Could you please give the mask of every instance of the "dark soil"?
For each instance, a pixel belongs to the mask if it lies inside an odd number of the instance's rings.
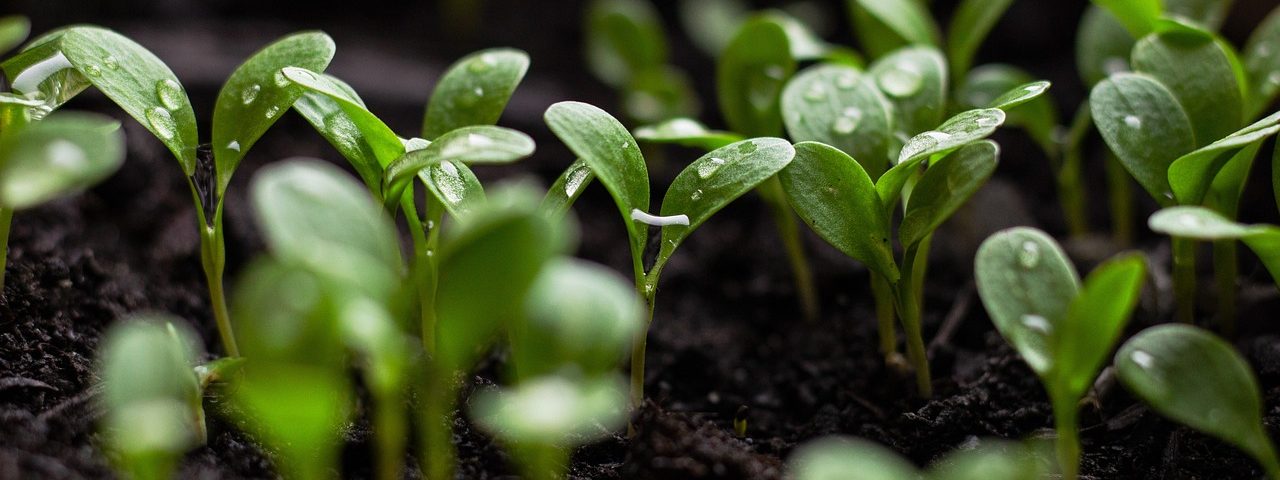
[[[884,366],[877,348],[866,270],[813,237],[807,242],[823,302],[820,320],[801,319],[774,226],[757,198],[746,197],[700,228],[671,263],[663,279],[648,351],[647,386],[650,402],[636,417],[638,433],[632,441],[618,435],[576,452],[572,476],[584,479],[782,479],[786,456],[801,443],[826,434],[856,435],[883,443],[923,466],[956,448],[971,448],[988,438],[1051,438],[1052,413],[1036,377],[993,329],[973,289],[970,263],[978,242],[1001,227],[1031,224],[1059,234],[1063,230],[1043,158],[1017,133],[1000,136],[1005,151],[998,177],[938,235],[929,277],[924,323],[932,358],[936,396],[929,401],[915,397],[912,380]],[[174,161],[139,126],[126,121],[130,156],[120,174],[82,196],[17,214],[10,244],[8,274],[0,307],[0,478],[99,478],[113,475],[96,431],[94,357],[101,332],[118,318],[141,311],[168,312],[190,323],[217,351],[198,255],[190,197]],[[1082,409],[1084,475],[1102,479],[1261,478],[1259,467],[1236,449],[1160,418],[1113,384]],[[516,168],[477,170],[486,181],[528,173],[547,181],[572,158],[540,124],[539,113],[549,103],[570,97],[608,105],[612,95],[564,67],[566,60],[534,52],[535,72],[504,123],[533,133],[539,144],[538,157]],[[1280,297],[1264,270],[1245,254],[1237,345],[1259,373],[1266,402],[1266,424],[1273,434],[1280,433]],[[337,158],[298,118],[287,118],[256,147],[237,174],[228,203],[229,277],[261,247],[241,194],[254,169],[267,161],[298,155]],[[181,478],[274,478],[271,454],[217,414],[222,409],[215,396],[207,406],[211,413],[209,445],[191,452],[182,465]],[[576,207],[584,231],[579,255],[629,271],[621,219],[602,189],[594,186]],[[458,479],[508,478],[513,474],[502,448],[460,417],[454,431],[461,457]],[[369,478],[371,470],[367,420],[359,417],[349,428],[343,459],[343,477]],[[426,93],[405,101],[395,89],[374,92],[370,101],[399,130],[412,131]],[[1154,278],[1129,333],[1168,319],[1166,281]],[[1075,102],[1068,52],[1054,52],[1036,70],[1068,86],[1059,98]],[[1246,219],[1276,222],[1267,185],[1250,186]],[[1067,245],[1084,270],[1117,249],[1103,240]],[[664,186],[692,153],[673,149],[653,180]],[[1168,249],[1159,238],[1145,235],[1139,242],[1161,273]],[[216,91],[215,74],[203,85],[188,85],[201,107]],[[542,42],[558,46],[575,40],[560,21]],[[196,39],[241,30],[201,24],[187,32]],[[474,389],[491,386],[501,358],[474,377]],[[733,416],[745,405],[748,428],[744,439],[733,434]],[[1101,165],[1090,165],[1092,198],[1102,198]],[[91,96],[75,107],[117,112]],[[226,72],[234,65],[196,66],[192,70]],[[1004,28],[1004,35],[1031,35],[1017,25]],[[347,72],[356,77],[362,65],[347,58]],[[159,32],[138,30],[139,37],[170,39]],[[1255,176],[1268,179],[1269,167],[1260,161]],[[376,51],[381,45],[356,44],[355,50]],[[188,52],[182,43],[169,43],[169,51]],[[551,58],[551,67],[538,71],[540,58]],[[433,59],[460,54],[446,49]]]

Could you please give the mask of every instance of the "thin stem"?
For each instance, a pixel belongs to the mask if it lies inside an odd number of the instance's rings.
[[[1067,141],[1057,152],[1049,153],[1050,160],[1055,168],[1059,200],[1070,236],[1079,237],[1087,234],[1089,230],[1087,215],[1087,203],[1082,180],[1082,161],[1081,147],[1086,136],[1091,129],[1092,121],[1090,108],[1086,102],[1077,112],[1069,131]],[[1052,148],[1047,148],[1046,152],[1052,152]]]
[[[14,210],[6,208],[0,207],[0,299],[4,296],[3,292],[5,273],[7,266],[8,242]]]
[[[1055,425],[1057,433],[1056,448],[1059,465],[1062,471],[1062,479],[1067,480],[1074,480],[1078,478],[1078,474],[1081,451],[1077,421],[1077,402],[1068,397],[1064,398],[1060,395],[1056,395],[1053,404],[1053,411],[1055,419]]]
[[[802,309],[806,318],[815,321],[819,313],[819,304],[812,272],[805,253],[797,219],[786,198],[779,181],[774,177],[760,185],[759,189],[777,225],[780,235],[793,275]]]
[[[1114,154],[1109,153],[1105,162],[1105,168],[1108,182],[1113,238],[1120,247],[1127,247],[1132,243],[1134,235],[1133,228],[1134,223],[1132,193],[1132,179]]]
[[[377,475],[380,480],[394,480],[398,479],[403,468],[403,459],[406,436],[404,404],[397,391],[392,390],[380,392],[375,400],[376,404],[373,414],[376,426],[375,430],[377,446]]]
[[[453,479],[455,454],[452,438],[452,415],[457,395],[449,374],[435,369],[428,382],[422,420],[422,436],[425,451],[423,457],[425,478],[430,480]]]
[[[916,264],[917,246],[910,246],[904,254],[903,265],[903,277],[899,280],[897,293],[898,303],[898,310],[904,333],[908,358],[916,372],[917,389],[920,395],[925,398],[932,397],[932,385],[926,349],[923,340],[921,321],[920,306],[918,302],[919,294],[914,291],[915,282],[912,278],[916,272],[913,271]]]
[[[512,445],[512,449],[517,452],[517,456],[522,460],[523,465],[521,470],[524,474],[524,478],[531,480],[559,480],[565,478],[565,469],[568,464],[569,454],[565,449],[557,445],[537,443],[529,445]]]
[[[633,339],[632,348],[630,374],[630,401],[633,412],[638,411],[643,406],[644,396],[645,364],[647,341],[647,334],[653,320],[656,300],[655,288],[649,286],[648,279],[644,278],[637,286],[637,291],[644,300],[647,307],[647,316],[646,321],[642,328],[637,331]]]
[[[1216,310],[1217,322],[1224,336],[1229,338],[1234,337],[1236,328],[1236,280],[1238,273],[1237,247],[1236,240],[1235,239],[1213,241],[1213,256],[1216,290]]]
[[[892,356],[897,355],[897,342],[895,326],[896,316],[892,287],[884,276],[871,272],[871,285],[877,314],[880,346],[880,350],[887,362]]]
[[[1195,252],[1196,241],[1187,238],[1176,236],[1172,238],[1174,287],[1176,305],[1175,318],[1181,323],[1194,323],[1195,307],[1196,281]]]
[[[226,355],[232,357],[240,356],[229,314],[224,290],[223,279],[225,264],[225,240],[221,226],[221,208],[219,208],[213,225],[202,225],[201,245],[202,263],[208,286],[213,314]]]

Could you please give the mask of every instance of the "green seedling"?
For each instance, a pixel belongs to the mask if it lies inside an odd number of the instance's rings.
[[[1136,254],[1123,255],[1100,266],[1082,284],[1075,270],[1056,242],[1039,230],[1019,227],[998,233],[985,241],[977,253],[975,268],[978,291],[993,323],[1004,337],[1022,356],[1041,379],[1053,406],[1057,435],[1058,462],[1065,479],[1077,479],[1080,455],[1077,415],[1080,400],[1090,388],[1129,319],[1141,293],[1146,266],[1144,258]]]
[[[149,315],[132,318],[111,328],[104,337],[99,360],[103,389],[101,400],[104,412],[101,424],[118,468],[138,480],[159,480],[171,478],[177,463],[185,452],[204,442],[204,417],[201,389],[194,369],[196,336],[170,317]]]
[[[658,217],[650,214],[650,187],[646,165],[634,138],[614,117],[593,106],[576,102],[561,102],[549,108],[544,117],[553,131],[583,162],[572,166],[551,191],[546,204],[562,211],[586,187],[588,179],[597,178],[612,195],[625,223],[630,242],[635,288],[648,306],[648,319],[634,338],[631,357],[631,400],[634,408],[643,403],[645,347],[648,327],[652,322],[658,283],[663,269],[680,244],[700,225],[729,203],[767,181],[792,161],[795,151],[789,142],[775,138],[760,138],[736,142],[717,149],[694,161],[677,176],[668,189]],[[661,227],[660,243],[652,264],[647,263],[645,254],[651,226]],[[578,173],[584,165],[591,173]]]
[[[57,30],[35,40],[20,53],[2,64],[14,91],[43,102],[30,108],[30,116],[38,119],[90,86],[96,87],[152,133],[171,151],[187,176],[200,226],[201,258],[210,292],[211,303],[226,355],[240,355],[227,311],[222,279],[225,266],[225,241],[222,220],[224,195],[234,171],[246,153],[302,92],[278,73],[282,67],[297,66],[323,71],[335,51],[332,39],[320,32],[300,33],[281,39],[254,54],[233,72],[218,95],[212,122],[212,158],[199,153],[197,122],[189,100],[176,76],[160,59],[140,45],[115,32],[92,26],[77,26]]]
[[[0,130],[0,293],[3,286],[9,233],[14,213],[83,190],[109,176],[119,168],[124,158],[124,138],[117,121],[99,115],[75,112],[59,113],[29,125],[10,123]],[[0,103],[14,100],[7,94],[1,94]],[[0,124],[7,123],[0,118]]]
[[[1248,245],[1260,259],[1278,285],[1280,285],[1280,227],[1272,225],[1246,225],[1235,222],[1212,210],[1202,207],[1170,207],[1157,212],[1150,217],[1149,226],[1154,231],[1168,235],[1202,241],[1238,240]]]
[[[683,70],[669,63],[666,36],[658,15],[648,0],[595,0],[588,8],[586,16],[586,57],[588,65],[597,78],[621,93],[623,109],[627,117],[642,123],[652,123],[675,117],[696,115],[700,105],[688,76]]]
[[[1248,364],[1229,343],[1203,330],[1189,325],[1174,324],[1152,327],[1134,336],[1121,347],[1114,360],[1118,377],[1128,390],[1164,416],[1238,447],[1257,460],[1271,479],[1280,478],[1280,465],[1275,448],[1264,427],[1262,419],[1263,404],[1257,383]]]
[[[832,479],[887,480],[923,479],[934,480],[1018,480],[1046,478],[1049,472],[1036,457],[1036,448],[1028,445],[1001,441],[989,441],[974,449],[950,453],[936,462],[926,471],[920,471],[912,463],[886,447],[863,439],[844,437],[827,437],[801,445],[788,461],[791,476],[796,480],[827,480]]]

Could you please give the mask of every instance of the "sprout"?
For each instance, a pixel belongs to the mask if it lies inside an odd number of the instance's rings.
[[[1045,478],[1048,473],[1037,459],[1033,446],[1001,441],[987,441],[975,449],[951,453],[940,459],[926,472],[920,472],[908,461],[889,449],[864,439],[832,436],[812,441],[799,447],[787,462],[794,480],[856,479],[861,480],[896,480],[920,478],[935,480],[1015,480]]]
[[[1090,387],[1136,306],[1145,274],[1145,260],[1137,254],[1123,255],[1100,266],[1082,283],[1061,249],[1049,236],[1038,230],[1020,227],[999,232],[985,241],[976,255],[975,272],[979,294],[993,322],[1002,335],[1022,356],[1041,379],[1052,402],[1056,422],[1058,460],[1065,479],[1077,478],[1080,452],[1077,419],[1078,403]]]
[[[1189,325],[1164,325],[1147,329],[1127,341],[1115,355],[1117,375],[1128,390],[1164,416],[1239,447],[1259,462],[1272,479],[1280,478],[1280,462],[1277,458],[1275,448],[1264,428],[1261,416],[1263,407],[1257,383],[1247,363],[1228,343],[1205,331]]]

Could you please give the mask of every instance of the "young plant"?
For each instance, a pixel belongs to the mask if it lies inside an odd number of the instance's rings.
[[[975,261],[975,273],[979,294],[993,323],[1002,335],[1022,356],[1042,380],[1053,407],[1056,427],[1058,464],[1065,479],[1077,479],[1080,455],[1077,415],[1079,401],[1090,388],[1136,306],[1145,275],[1145,260],[1138,254],[1127,254],[1111,260],[1095,269],[1082,285],[1074,268],[1056,242],[1040,230],[1020,227],[1000,232],[986,240],[979,249]]]
[[[646,165],[634,138],[614,117],[593,106],[576,102],[562,102],[551,106],[545,114],[546,121],[554,133],[577,155],[592,174],[580,173],[582,165],[571,166],[562,179],[553,188],[545,204],[558,209],[567,208],[592,177],[598,178],[612,196],[624,220],[629,239],[635,287],[648,306],[648,318],[634,338],[631,355],[631,404],[636,409],[643,403],[645,347],[648,327],[652,322],[658,284],[663,269],[680,244],[700,225],[726,205],[770,179],[790,163],[796,152],[790,143],[778,138],[759,138],[739,141],[719,148],[694,161],[677,176],[668,189],[658,217],[647,213],[650,206],[650,187]],[[645,255],[651,226],[661,227],[659,250],[650,267]]]
[[[100,352],[99,366],[103,389],[101,400],[104,411],[101,427],[115,456],[113,460],[121,471],[138,480],[159,480],[171,478],[177,463],[185,452],[205,441],[204,417],[201,388],[194,368],[196,336],[173,319],[165,316],[139,316],[114,326],[105,334]]]
[[[20,109],[14,117],[0,116],[0,297],[3,297],[4,272],[7,261],[7,244],[13,216],[16,211],[38,206],[54,199],[83,190],[109,176],[119,168],[124,158],[124,138],[117,121],[100,115],[76,112],[61,113],[30,124],[24,124],[27,119]],[[32,104],[0,92],[0,108],[16,104],[23,108]]]
[[[1251,248],[1272,275],[1274,281],[1280,286],[1280,227],[1269,225],[1246,225],[1235,222],[1212,210],[1202,207],[1170,207],[1157,212],[1150,217],[1149,226],[1153,231],[1172,236],[1202,241],[1219,241],[1224,240],[1241,241]]]
[[[156,136],[172,152],[188,178],[200,226],[201,258],[209,289],[212,308],[226,355],[240,355],[227,311],[222,279],[225,265],[225,239],[222,225],[223,203],[233,172],[249,149],[303,92],[278,73],[286,66],[299,66],[323,71],[334,53],[333,41],[324,33],[310,32],[288,36],[255,53],[232,73],[218,95],[212,122],[212,149],[202,151],[198,140],[197,123],[189,100],[176,76],[159,58],[138,44],[115,32],[92,26],[76,26],[53,31],[30,43],[23,52],[0,65],[11,80],[14,91],[42,102],[29,108],[28,116],[39,119],[88,87],[93,85]]]
[[[940,459],[925,472],[921,472],[909,461],[890,449],[864,439],[843,437],[826,437],[801,445],[788,461],[790,473],[795,480],[857,479],[862,480],[895,480],[923,478],[933,480],[1017,480],[1046,478],[1049,472],[1037,458],[1037,448],[1030,445],[1001,441],[986,441],[975,449],[953,452]]]
[[[1161,414],[1173,420],[1238,447],[1258,461],[1270,479],[1280,479],[1280,460],[1262,421],[1263,405],[1257,383],[1248,364],[1229,343],[1203,330],[1189,325],[1174,324],[1153,327],[1139,333],[1124,344],[1117,353],[1114,361],[1118,377],[1130,392]]]
[[[626,117],[642,123],[652,123],[675,117],[697,115],[699,103],[686,72],[668,63],[668,47],[664,30],[658,15],[649,0],[594,0],[587,9],[585,31],[587,64],[598,79],[620,92]]]
[[[1248,90],[1256,75],[1273,76],[1264,61],[1252,59],[1256,72],[1245,71],[1235,50],[1213,33],[1185,20],[1161,18],[1161,12],[1133,11],[1109,4],[1105,5],[1139,40],[1132,50],[1131,63],[1134,72],[1114,73],[1093,88],[1090,98],[1090,110],[1100,132],[1123,166],[1162,207],[1178,205],[1206,206],[1234,219],[1245,180],[1262,141],[1280,131],[1280,116],[1273,115],[1241,129],[1245,122],[1274,99],[1275,89]],[[1191,323],[1195,314],[1195,242],[1184,237],[1173,237],[1175,295],[1177,300],[1176,319]],[[1219,320],[1228,330],[1234,314],[1236,265],[1235,242],[1217,242],[1214,249],[1219,301]],[[1263,29],[1262,46],[1277,41]],[[1258,55],[1259,48],[1251,47],[1251,55]]]

